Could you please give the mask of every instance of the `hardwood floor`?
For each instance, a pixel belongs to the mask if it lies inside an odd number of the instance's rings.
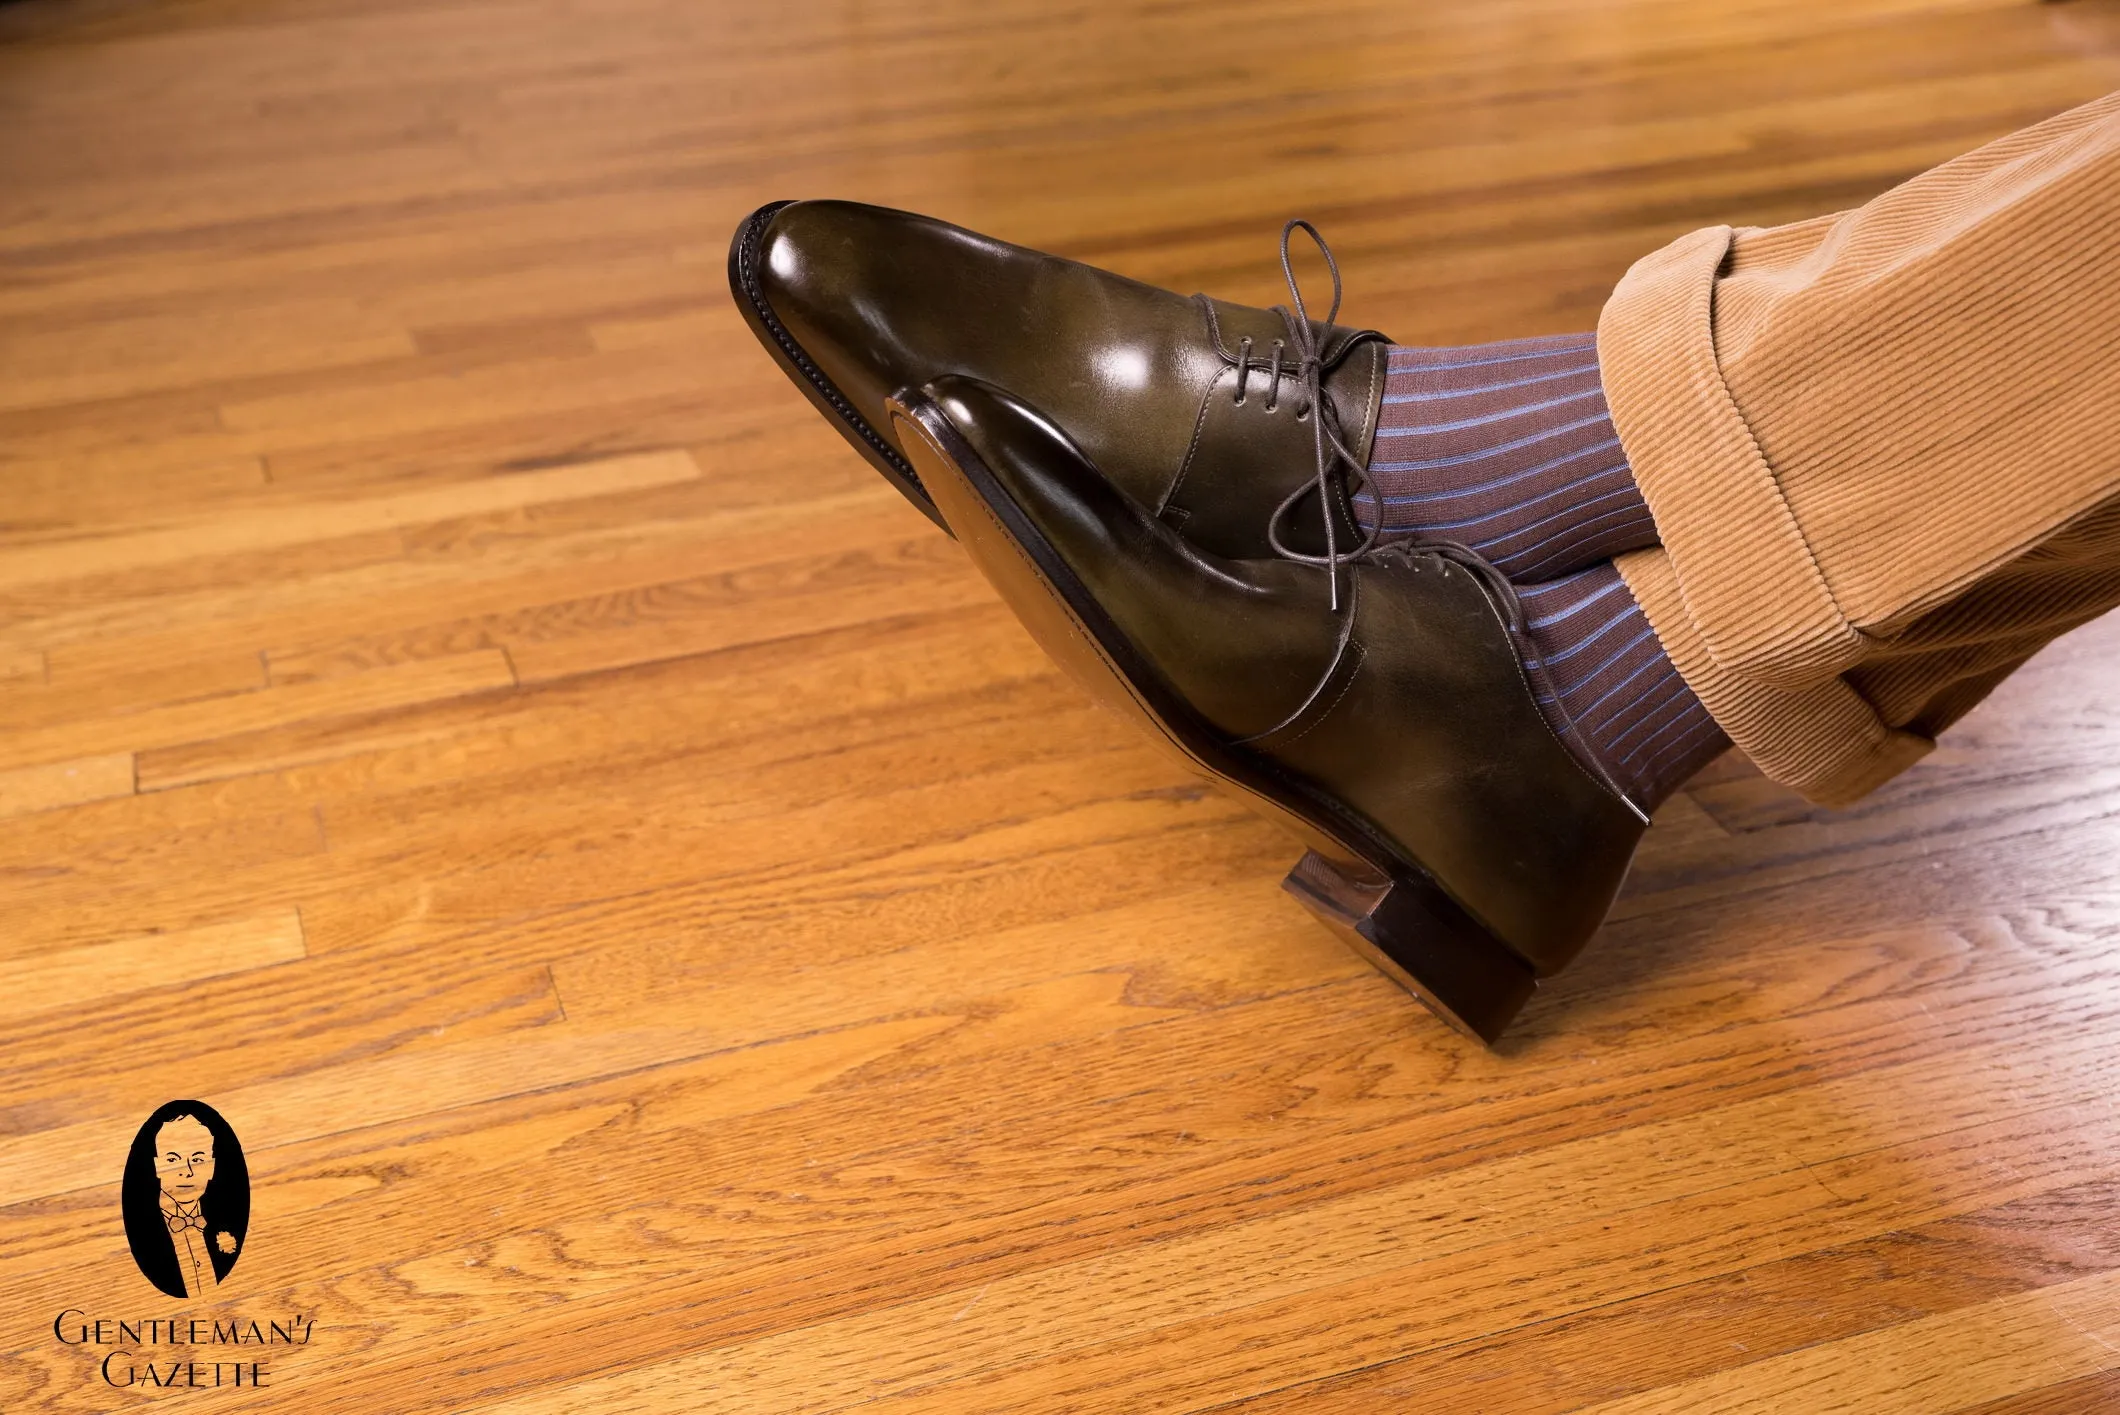
[[[647,0],[19,0],[0,7],[0,1410],[105,1412],[165,1394],[203,1408],[315,1412],[1368,1411],[2052,1414],[2120,1410],[2120,621],[2057,643],[1908,774],[1853,811],[1820,813],[1727,760],[1667,805],[1606,932],[1491,1055],[1449,1033],[1278,892],[1294,846],[1173,769],[1055,674],[948,542],[853,457],[753,345],[724,290],[724,243],[742,213],[779,196],[844,195],[909,206],[1186,289],[1271,301],[1280,221],[1310,215],[1338,249],[1354,318],[1416,343],[1583,329],[1630,260],[1697,224],[1781,222],[1839,208],[1992,136],[2120,85],[2115,0],[1489,0],[758,6]],[[210,1300],[162,1298],[129,1260],[119,1184],[135,1129],[176,1096],[215,1106],[246,1146],[253,1203],[241,1260]],[[265,1346],[87,1330],[181,1314],[262,1324]],[[176,1363],[253,1362],[264,1389],[148,1391]]]

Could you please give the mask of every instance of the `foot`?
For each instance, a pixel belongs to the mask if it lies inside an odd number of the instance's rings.
[[[1456,1024],[1491,1041],[1543,977],[1569,962],[1601,923],[1645,823],[1614,785],[1578,761],[1546,725],[1519,653],[1520,612],[1508,583],[1477,557],[1453,548],[1390,546],[1335,570],[1285,559],[1231,559],[1206,552],[1117,490],[1056,422],[991,385],[945,377],[893,403],[893,437],[970,554],[1050,652],[1094,693],[1181,757],[1291,830],[1311,848],[1289,886]]]

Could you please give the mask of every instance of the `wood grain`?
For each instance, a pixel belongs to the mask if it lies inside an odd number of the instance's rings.
[[[135,759],[132,753],[117,753],[0,770],[0,818],[130,794],[135,790]]]
[[[11,1016],[72,1006],[84,995],[113,999],[134,991],[189,983],[300,959],[305,951],[298,914],[287,910],[253,919],[110,942],[52,953],[14,966],[3,1004]]]
[[[1152,8],[518,0],[38,0],[0,7],[0,1054],[0,1410],[98,1413],[143,1403],[51,1332],[55,1314],[315,1317],[311,1344],[271,1350],[269,1387],[196,1399],[308,1415],[443,1412],[1137,1411],[2090,1415],[2120,1406],[2120,809],[2111,711],[2120,625],[2097,623],[2041,654],[1907,775],[1846,812],[1821,812],[1729,758],[1666,805],[1606,929],[1494,1053],[1467,1048],[1280,894],[1294,845],[1100,716],[1039,654],[953,547],[851,453],[759,352],[724,291],[725,236],[758,203],[814,193],[910,206],[1180,289],[1280,299],[1272,237],[1290,214],[1319,221],[1348,275],[1349,318],[1422,344],[1583,329],[1633,259],[1700,224],[1773,224],[1847,207],[1936,161],[2120,84],[2116,0],[1682,0],[1186,1]],[[255,1203],[243,1261],[210,1301],[162,1302],[131,1265],[117,1205],[125,1150],[145,1114],[178,1095],[215,1104],[245,1141]]]

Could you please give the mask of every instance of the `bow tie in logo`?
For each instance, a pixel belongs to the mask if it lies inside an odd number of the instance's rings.
[[[203,1216],[198,1205],[193,1205],[188,1211],[180,1205],[176,1213],[165,1215],[168,1228],[172,1235],[182,1234],[187,1228],[196,1229],[203,1234],[205,1227]]]

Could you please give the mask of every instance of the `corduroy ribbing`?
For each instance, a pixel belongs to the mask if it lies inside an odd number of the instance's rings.
[[[1772,230],[1699,230],[1637,263],[1606,305],[1598,329],[1606,396],[1664,548],[1627,555],[1619,565],[1674,662],[1731,737],[1769,775],[1827,804],[1848,800],[1900,770],[2025,655],[2120,596],[2120,530],[2096,536],[2079,576],[2029,562],[2120,495],[2120,370],[2109,336],[2120,319],[2120,94],[2113,94],[1945,164],[1852,211]]]
[[[1657,541],[1655,524],[1637,486],[1605,403],[1594,335],[1585,333],[1441,348],[1395,347],[1389,351],[1386,382],[1365,485],[1353,500],[1364,526],[1380,526],[1385,540],[1414,536],[1441,538],[1472,546],[1516,581],[1549,580]]]
[[[1599,341],[1612,413],[1694,621],[1718,664],[1773,685],[1793,687],[1827,678],[1859,660],[1864,641],[1836,605],[1768,463],[1721,378],[1712,341],[1713,288],[1733,232],[1721,226],[1699,231],[1635,263],[1600,314]]]
[[[1649,623],[1611,562],[1602,562],[1577,574],[1519,590],[1533,653],[1526,666],[1541,673],[1545,689],[1538,694],[1539,708],[1566,744],[1580,756],[1588,754],[1644,812],[1655,810],[1676,788],[1729,746],[1729,741],[1668,658]]]
[[[1897,620],[1943,601],[2112,494],[2120,417],[2120,365],[2112,332],[2120,327],[2120,94],[2114,94],[1930,170],[1817,230],[1809,243],[1760,252],[1742,231],[1715,286],[1714,344],[1725,384],[1765,454],[1837,604],[1858,630]]]
[[[1886,727],[1871,706],[1839,678],[1796,692],[1775,689],[1721,667],[1710,653],[1687,608],[1666,550],[1654,548],[1629,554],[1615,563],[1672,663],[1733,743],[1767,776],[1826,806],[1847,805],[1933,750],[1932,740]]]

